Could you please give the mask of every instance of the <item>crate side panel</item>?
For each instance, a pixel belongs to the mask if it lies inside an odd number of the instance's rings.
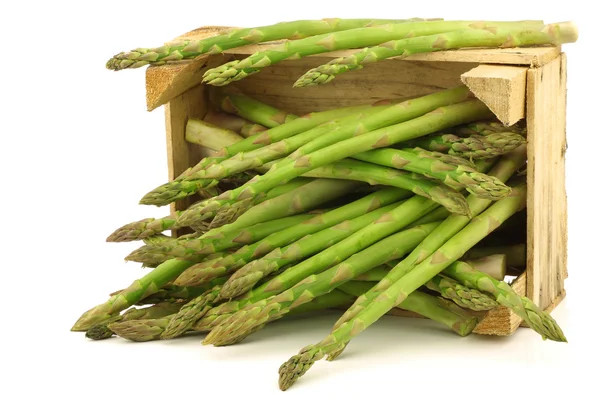
[[[293,83],[306,71],[327,62],[329,58],[310,57],[304,59],[288,61],[268,67],[259,73],[229,85],[235,87],[244,93],[266,103],[300,115],[310,112],[327,110],[347,106],[363,104],[384,99],[397,98],[409,98],[428,94],[451,87],[462,85],[460,78],[461,74],[475,67],[478,64],[457,62],[424,62],[397,60],[389,60],[369,65],[356,73],[343,74],[326,85],[302,88],[293,88]]]
[[[173,180],[188,168],[198,163],[201,159],[207,155],[207,150],[200,146],[188,143],[185,139],[185,128],[189,118],[203,118],[207,111],[208,106],[208,102],[206,94],[206,86],[199,85],[178,96],[165,105],[167,153],[169,181]],[[194,198],[189,198],[178,201],[171,205],[171,211],[182,210],[187,208]]]
[[[528,71],[527,84],[528,163],[527,170],[528,198],[527,241],[527,296],[543,309],[547,307],[563,293],[566,274],[566,246],[567,242],[566,221],[565,161],[566,141],[566,59],[564,54],[541,68],[533,68]]]

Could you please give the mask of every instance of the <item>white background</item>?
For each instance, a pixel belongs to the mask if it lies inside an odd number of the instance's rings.
[[[589,1],[546,2],[536,1],[463,2],[453,1],[278,1],[104,1],[98,2],[2,2],[0,9],[1,54],[0,121],[0,198],[4,230],[0,241],[3,299],[0,318],[1,354],[0,397],[4,399],[27,398],[188,398],[255,396],[263,398],[319,398],[379,396],[434,398],[557,398],[591,389],[597,378],[598,341],[593,326],[598,315],[592,294],[598,270],[597,241],[597,170],[590,160],[597,160],[598,124],[590,118],[598,115],[597,37]],[[553,313],[569,339],[568,345],[542,341],[531,330],[521,329],[510,338],[472,337],[460,338],[426,321],[385,318],[354,340],[342,358],[334,363],[320,362],[287,393],[278,392],[277,367],[305,345],[321,340],[337,317],[336,313],[278,322],[237,346],[219,349],[200,345],[201,337],[136,345],[117,338],[96,343],[68,330],[81,312],[106,299],[107,293],[125,286],[142,273],[137,264],[121,261],[137,244],[106,244],[103,239],[122,223],[166,213],[161,209],[136,205],[140,196],[167,179],[163,109],[149,113],[145,111],[143,69],[113,73],[104,69],[104,62],[116,52],[140,46],[154,47],[180,34],[203,25],[257,26],[286,20],[334,17],[406,18],[419,16],[452,19],[543,19],[547,22],[573,20],[580,26],[580,41],[563,47],[568,56],[568,114],[569,275],[566,299]]]

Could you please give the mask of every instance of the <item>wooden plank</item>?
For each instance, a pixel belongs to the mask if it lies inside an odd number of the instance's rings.
[[[527,208],[528,212],[527,225],[527,296],[542,308],[546,308],[556,298],[564,292],[564,280],[566,276],[566,250],[567,238],[566,225],[565,157],[566,145],[566,59],[565,54],[542,67],[529,69],[527,79],[527,105],[528,151],[527,177],[528,193]]]
[[[494,65],[482,64],[467,72],[461,75],[461,79],[473,93],[478,98],[485,103],[501,122],[507,126],[511,126],[525,117],[525,101],[527,68],[518,66]]]
[[[177,177],[189,167],[195,165],[204,157],[208,155],[205,149],[200,146],[188,143],[185,139],[185,127],[189,118],[201,118],[206,114],[208,103],[206,92],[206,87],[202,85],[198,85],[175,98],[165,105],[165,111],[168,172],[170,181]],[[193,197],[175,202],[171,206],[171,212],[185,209],[196,199]]]
[[[357,74],[343,74],[326,85],[301,88],[293,88],[293,84],[306,70],[318,66],[328,59],[315,57],[289,61],[266,68],[260,73],[230,84],[244,93],[268,104],[274,105],[286,111],[299,114],[367,103],[389,98],[402,99],[429,94],[443,89],[460,85],[460,75],[476,66],[476,64],[468,63],[438,62],[414,62],[390,60],[372,64],[364,68]]]
[[[518,328],[523,320],[512,311],[508,307],[500,306],[487,312],[487,313],[477,325],[473,332],[478,334],[504,336],[511,335]],[[526,273],[522,273],[511,285],[512,287],[519,296],[524,296],[526,292]]]

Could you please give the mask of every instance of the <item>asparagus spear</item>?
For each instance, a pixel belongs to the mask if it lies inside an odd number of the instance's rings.
[[[470,259],[465,261],[470,265],[477,270],[485,273],[498,280],[503,281],[506,275],[508,267],[507,263],[509,258],[506,254],[495,254],[477,259]]]
[[[367,305],[394,282],[401,278],[427,257],[432,254],[451,238],[468,224],[470,220],[468,217],[452,215],[445,220],[436,230],[433,234],[429,236],[410,254],[393,268],[387,277],[374,287],[373,290],[358,299],[355,304],[348,309],[336,323],[336,327],[347,321],[357,314],[363,307],[363,305]],[[521,165],[525,162],[526,156],[526,145],[522,145],[517,150],[503,157],[492,169],[488,174],[496,177],[502,181],[507,181]],[[476,216],[485,210],[492,202],[491,200],[483,199],[471,195],[467,199],[472,215]]]
[[[300,40],[288,41],[264,51],[258,52],[242,60],[236,60],[208,70],[204,73],[202,82],[217,86],[222,86],[241,79],[258,72],[264,68],[292,57],[296,59],[310,55],[345,49],[377,45],[392,40],[400,39],[409,36],[420,36],[441,33],[459,29],[466,29],[472,26],[486,27],[493,23],[470,21],[426,21],[424,22],[410,22],[347,30],[338,32],[311,36]],[[490,26],[500,26],[507,23],[494,23]],[[508,25],[513,25],[516,23],[508,23]]]
[[[466,188],[467,191],[479,197],[493,200],[497,200],[505,197],[510,193],[510,189],[506,185],[496,178],[477,172],[475,169],[461,165],[455,166],[450,165],[438,160],[435,160],[426,155],[422,155],[415,152],[396,149],[379,149],[353,155],[353,158],[377,164],[409,171],[422,174],[439,180],[451,187],[459,189]]]
[[[399,147],[419,147],[434,151],[446,153],[463,157],[470,159],[486,159],[506,154],[514,150],[525,142],[525,138],[520,134],[511,132],[494,132],[487,136],[477,135],[471,135],[467,137],[462,137],[449,133],[438,134],[421,138],[414,141],[401,143]]]
[[[326,33],[390,23],[398,23],[404,20],[360,19],[339,19],[311,20],[302,20],[279,23],[272,25],[250,28],[232,29],[219,35],[197,40],[185,40],[180,42],[168,44],[157,48],[137,48],[129,52],[122,52],[112,57],[105,66],[109,69],[116,71],[129,68],[137,68],[147,65],[160,65],[187,59],[192,59],[204,54],[217,54],[226,50],[251,44],[284,39],[298,39]]]
[[[205,344],[212,344],[219,346],[225,343],[234,343],[239,338],[246,337],[249,332],[274,320],[281,318],[296,306],[307,302],[326,293],[340,285],[351,280],[362,273],[387,261],[400,258],[419,244],[440,223],[432,223],[427,225],[412,228],[389,236],[354,254],[344,261],[320,273],[309,276],[289,289],[269,298],[248,305],[243,309],[233,315],[226,321],[211,331],[204,341]]]
[[[416,268],[395,282],[380,294],[368,305],[353,318],[335,328],[327,337],[316,345],[307,346],[280,367],[280,387],[283,391],[288,388],[316,362],[332,351],[337,356],[352,338],[364,330],[392,308],[402,303],[410,294],[462,256],[469,249],[495,229],[510,216],[525,207],[526,201],[526,192],[524,184],[514,188],[512,195],[495,203],[487,210],[473,219],[470,223],[427,258]]]
[[[366,133],[324,148],[281,166],[273,167],[265,174],[256,178],[239,188],[221,194],[212,201],[206,201],[204,206],[194,211],[202,215],[208,215],[223,206],[233,204],[237,201],[248,200],[252,201],[262,192],[272,187],[323,165],[375,148],[389,146],[399,142],[428,134],[432,132],[474,120],[481,119],[490,113],[486,106],[478,100],[473,100],[445,107],[441,107],[420,117],[395,125]],[[184,218],[185,214],[181,215],[180,219]],[[201,220],[203,216],[194,220]]]
[[[253,122],[269,128],[273,128],[292,121],[299,117],[275,108],[244,95],[240,94],[230,93],[223,90],[214,90],[210,92],[210,101],[214,104],[220,107],[223,111],[234,114]]]
[[[534,304],[531,300],[524,296],[520,296],[505,282],[499,281],[484,273],[476,270],[467,263],[458,261],[447,267],[444,273],[457,280],[470,288],[474,288],[494,296],[498,303],[513,310],[519,316],[535,331],[541,335],[544,340],[548,339],[561,342],[566,342],[567,340],[561,329],[553,318]]]
[[[295,82],[294,87],[304,87],[328,83],[338,75],[345,72],[361,68],[366,64],[386,59],[392,57],[405,57],[411,54],[431,52],[461,48],[478,47],[521,47],[552,44],[557,45],[576,41],[578,35],[576,26],[570,22],[563,22],[544,26],[527,24],[496,24],[492,23],[481,26],[475,25],[458,30],[441,32],[430,32],[427,36],[420,35],[408,38],[395,38],[376,47],[368,47],[348,57],[340,57],[307,72]]]
[[[243,140],[243,137],[232,131],[221,128],[201,120],[193,119],[189,119],[186,125],[185,136],[186,141],[190,143],[197,144],[216,151],[231,144]]]
[[[253,243],[285,229],[300,224],[313,218],[313,214],[301,214],[256,224],[239,230],[235,230],[221,235],[204,238],[181,240],[172,240],[151,245],[145,245],[135,250],[124,259],[131,261],[149,263],[160,263],[172,258],[179,258],[188,260],[199,261],[208,255],[244,245]],[[194,247],[190,250],[189,242],[192,242]],[[172,250],[177,248],[177,252]]]
[[[379,219],[388,212],[402,204],[398,202],[374,210],[352,219],[343,218],[340,223],[312,234],[307,235],[301,239],[283,248],[277,248],[264,256],[248,264],[225,285],[222,291],[225,298],[234,297],[249,290],[260,280],[271,273],[331,246]],[[237,254],[196,268],[192,267],[185,271],[174,283],[182,285],[195,285],[202,281],[204,276],[209,273],[213,276],[223,275],[232,270],[239,269],[246,261]],[[265,289],[261,286],[256,292],[260,293]]]
[[[364,181],[372,185],[387,185],[410,190],[414,193],[432,200],[440,204],[446,208],[452,213],[463,215],[468,215],[470,211],[463,195],[451,188],[437,182],[426,179],[418,174],[413,174],[391,168],[387,168],[372,164],[348,159],[344,159],[315,169],[304,175],[308,176],[322,178],[334,178],[352,180]]]

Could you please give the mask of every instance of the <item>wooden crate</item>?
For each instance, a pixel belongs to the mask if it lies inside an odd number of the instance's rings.
[[[527,270],[513,282],[512,286],[521,295],[526,295],[547,311],[552,310],[565,296],[567,226],[564,157],[566,149],[566,58],[559,46],[516,49],[478,49],[450,51],[416,55],[403,59],[392,59],[370,65],[362,70],[343,74],[327,85],[293,90],[292,83],[307,70],[327,62],[332,58],[350,54],[354,51],[338,51],[286,62],[266,68],[261,72],[231,85],[250,96],[287,111],[298,114],[366,103],[382,99],[410,97],[427,94],[465,83],[475,95],[485,102],[501,121],[511,124],[525,117],[528,126],[527,203]],[[148,111],[165,104],[169,178],[172,179],[206,155],[206,151],[185,141],[184,130],[188,118],[202,118],[207,111],[209,87],[201,84],[202,75],[208,69],[233,59],[243,58],[255,51],[268,48],[269,44],[259,44],[231,50],[222,55],[204,56],[174,65],[147,68],[146,93]],[[523,321],[511,311],[503,306],[488,312],[474,332],[482,334],[507,335],[512,334]],[[198,39],[221,32],[225,28],[205,27],[190,32],[176,39]],[[174,210],[188,207],[185,200],[172,205]]]

